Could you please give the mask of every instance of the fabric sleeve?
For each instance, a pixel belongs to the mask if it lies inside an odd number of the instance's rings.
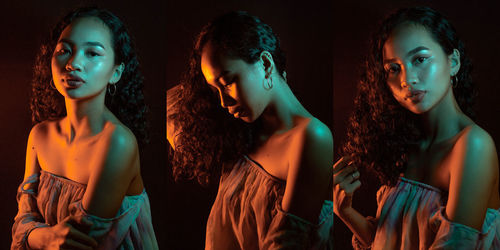
[[[476,249],[479,242],[480,236],[480,232],[475,229],[462,224],[449,221],[444,215],[445,211],[444,205],[431,219],[431,224],[438,228],[434,241],[430,248],[430,249],[435,250],[457,250]]]
[[[17,194],[18,212],[14,220],[14,223],[12,229],[12,240],[11,249],[30,249],[28,245],[28,236],[34,229],[42,227],[49,227],[49,225],[44,223],[44,219],[38,209],[36,197],[37,195],[37,184],[39,181],[39,173],[27,178],[18,188]],[[27,185],[31,187],[28,189],[23,189]]]
[[[88,235],[96,239],[99,245],[97,249],[149,249],[154,250],[158,248],[152,224],[148,195],[144,194],[136,196],[132,198],[130,196],[125,198],[120,209],[115,217],[111,218],[103,218],[87,213],[83,208],[81,200],[75,202],[71,204],[69,209],[71,215],[79,216],[83,216],[93,223]]]
[[[277,213],[270,224],[269,230],[261,248],[262,249],[329,249],[333,249],[333,205],[328,202],[328,205],[324,205],[321,212],[319,224],[315,225],[304,219],[284,211],[280,208],[277,209]]]

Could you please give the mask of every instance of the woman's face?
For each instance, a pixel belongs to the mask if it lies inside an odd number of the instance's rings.
[[[269,91],[264,89],[265,73],[264,65],[260,60],[255,63],[250,64],[241,59],[232,58],[227,56],[209,42],[205,46],[202,51],[201,62],[201,69],[206,80],[210,87],[219,94],[222,108],[227,108],[229,113],[246,122],[253,122],[261,115],[266,107],[269,100]]]
[[[423,26],[411,24],[402,24],[395,28],[387,40],[383,48],[383,62],[387,77],[387,83],[395,99],[404,107],[414,113],[419,114],[427,112],[439,103],[450,90],[450,77],[457,73],[452,71],[458,71],[454,60],[453,54],[447,56],[441,46],[434,40],[432,36]]]
[[[103,93],[106,89],[108,83],[115,84],[120,78],[121,74],[121,70],[114,62],[114,51],[111,43],[112,39],[110,30],[100,19],[93,17],[85,17],[76,19],[62,31],[52,57],[51,66],[53,79],[55,86],[60,93],[67,98],[76,99],[85,99],[93,97]]]

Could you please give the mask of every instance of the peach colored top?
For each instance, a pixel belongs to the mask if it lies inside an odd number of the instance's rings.
[[[469,250],[478,249],[500,249],[500,210],[487,209],[483,226],[481,231],[472,228],[461,224],[449,221],[445,215],[446,193],[432,186],[401,177],[395,187],[382,186],[377,193],[378,210],[376,218],[368,217],[377,233],[370,248],[375,250],[384,249],[390,250],[401,249],[417,249],[421,250],[434,249],[465,249]],[[364,246],[353,236],[353,248],[358,249],[370,249]]]
[[[282,210],[281,206],[286,182],[269,174],[257,163],[246,156],[237,162],[231,170],[223,174],[220,181],[218,193],[207,222],[206,243],[206,249],[212,250],[241,249],[249,250],[259,249],[333,249],[333,203],[326,200],[319,216],[319,223],[316,225]]]
[[[10,249],[29,249],[27,242],[27,237],[32,230],[39,227],[46,227],[55,225],[70,215],[83,216],[92,221],[93,225],[88,233],[100,243],[98,249],[158,249],[152,223],[149,200],[145,191],[138,195],[124,197],[122,204],[115,218],[102,218],[86,213],[82,207],[81,200],[86,189],[86,185],[42,170],[40,174],[36,174],[31,176],[19,186],[17,197],[19,208],[12,230],[13,241]],[[38,183],[38,190],[24,189],[25,184]]]

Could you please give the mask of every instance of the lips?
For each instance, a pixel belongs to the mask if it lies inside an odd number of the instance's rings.
[[[86,82],[80,77],[76,75],[68,75],[62,80],[65,82],[65,86],[71,88],[77,88]]]
[[[228,108],[228,112],[234,116],[236,118],[244,117],[246,114],[242,108],[238,107],[234,108]]]
[[[420,90],[411,90],[410,92],[406,94],[405,99],[405,100],[409,100],[408,99],[413,103],[415,104],[421,102],[427,92],[428,91]]]

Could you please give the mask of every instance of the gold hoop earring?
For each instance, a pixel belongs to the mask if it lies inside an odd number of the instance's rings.
[[[52,89],[56,89],[55,85],[53,81],[53,79],[51,79],[49,84]]]
[[[273,82],[272,77],[269,76],[264,82],[264,89],[269,90],[271,90],[273,87]]]
[[[117,89],[115,84],[109,84],[107,90],[108,93],[112,96],[114,96],[116,92]]]
[[[458,84],[458,79],[456,75],[454,76],[453,76],[451,80],[452,86],[454,88],[456,88]]]

